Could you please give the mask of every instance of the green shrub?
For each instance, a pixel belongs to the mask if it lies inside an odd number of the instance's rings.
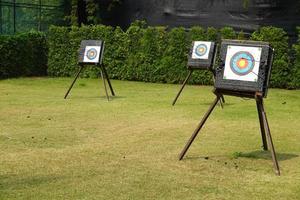
[[[291,71],[289,59],[289,49],[288,38],[287,34],[283,29],[274,27],[263,27],[257,31],[254,32],[251,37],[252,40],[262,41],[266,41],[270,43],[273,49],[274,48],[275,49],[273,66],[272,69],[272,73],[270,81],[271,87],[275,87],[284,88],[288,87],[289,83],[291,80]]]
[[[292,75],[293,73],[293,77],[291,82],[290,87],[296,88],[300,88],[300,27],[297,28],[298,32],[298,39],[297,44],[294,45],[293,48],[295,56],[294,65]]]
[[[73,52],[72,54],[73,49],[70,49],[69,29],[65,27],[61,27],[51,26],[49,30],[48,37],[49,54],[48,55],[49,59],[48,60],[48,75],[53,76],[70,76],[70,62],[72,59]]]
[[[220,33],[221,39],[237,39],[237,37],[236,33],[233,28],[229,27],[225,27],[221,29],[220,28]]]
[[[181,82],[184,78],[186,74],[186,67],[188,50],[190,46],[190,44],[188,44],[188,39],[187,34],[184,28],[180,27],[178,28],[174,28],[170,31],[167,34],[166,44],[166,48],[163,54],[157,73],[160,74],[160,79],[162,82],[171,83],[176,83]]]
[[[80,46],[81,40],[96,39],[105,41],[109,45],[105,45],[105,54],[103,62],[105,65],[109,65],[108,68],[110,67],[110,56],[105,56],[113,54],[114,50],[111,44],[113,39],[114,32],[112,27],[106,26],[100,25],[102,26],[84,26],[80,27],[74,26],[70,28],[62,27],[58,27],[52,26],[49,30],[49,34],[48,38],[50,51],[49,49],[48,75],[53,76],[73,76],[78,70],[78,51]],[[97,67],[91,66],[84,71],[82,75],[84,77],[97,77],[101,70]]]
[[[238,34],[237,37],[238,40],[246,40],[247,38],[247,37],[243,31],[242,29]]]
[[[145,24],[140,24],[140,22],[139,21],[134,23],[128,28],[126,32],[127,38],[127,43],[126,43],[128,50],[127,57],[124,64],[124,68],[122,76],[122,79],[127,80],[135,80],[133,81],[139,80],[138,77],[139,72],[138,71],[139,67],[141,63],[141,55],[140,51],[141,47],[141,39],[143,36],[145,30],[144,25]]]
[[[43,76],[47,74],[47,57],[48,51],[46,39],[45,34],[38,32],[29,32],[10,36],[5,35],[0,36],[0,78],[6,78],[24,76]]]
[[[207,35],[206,39],[209,41],[217,41],[218,39],[218,30],[212,27],[208,27],[207,30]]]
[[[187,63],[187,56],[192,40],[205,40],[218,42],[222,39],[248,39],[243,32],[237,34],[232,28],[228,27],[223,28],[219,31],[214,28],[209,28],[205,29],[198,26],[193,27],[188,31],[181,27],[172,29],[167,31],[166,27],[149,27],[142,21],[137,21],[130,26],[125,32],[119,27],[113,28],[105,25],[74,27],[69,28],[61,27],[51,27],[49,33],[49,49],[48,73],[52,76],[73,76],[77,70],[78,48],[82,39],[100,39],[106,42],[103,62],[106,67],[111,78],[125,80],[130,80],[150,82],[179,83],[183,81],[188,72],[186,67]],[[296,59],[295,69],[290,69],[290,59],[288,56],[288,38],[286,34],[282,29],[273,27],[263,27],[251,35],[251,40],[266,41],[271,43],[272,47],[276,49],[271,80],[272,87],[296,87],[299,79],[299,67],[300,44],[295,45]],[[190,81],[193,84],[212,84],[212,73],[206,70],[204,71],[195,71]],[[83,74],[84,77],[95,77],[99,76],[99,68],[95,67],[89,67]],[[298,77],[290,76],[296,73]]]
[[[109,72],[111,78],[124,80],[125,75],[127,72],[125,64],[127,57],[128,59],[129,52],[128,43],[129,39],[128,38],[128,34],[123,31],[120,27],[116,27],[116,28],[113,33],[114,38],[111,42],[111,44],[106,43],[108,44],[105,46],[111,45],[112,49],[109,55],[106,51],[106,49],[104,53],[105,59],[105,63],[108,68],[108,74]]]
[[[166,31],[165,27],[148,27],[148,28],[144,30],[143,36],[140,39],[140,46],[139,50],[137,54],[139,58],[140,63],[136,70],[137,76],[137,80],[141,80],[147,82],[160,82],[164,81],[163,78],[159,72],[160,70],[159,66],[160,62],[163,57],[163,54],[166,49],[166,45],[165,41],[166,37]]]

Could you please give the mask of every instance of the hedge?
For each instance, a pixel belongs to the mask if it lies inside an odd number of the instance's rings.
[[[204,29],[200,27],[193,27],[189,33],[181,27],[167,31],[167,27],[147,27],[143,22],[136,22],[129,27],[125,33],[122,29],[118,27],[114,29],[112,27],[100,25],[98,26],[87,26],[67,28],[68,27],[50,27],[48,41],[49,39],[49,51],[48,74],[51,76],[73,76],[77,68],[77,54],[80,41],[84,39],[103,39],[106,43],[103,63],[107,68],[111,77],[115,79],[151,82],[177,83],[182,81],[185,77],[187,73],[186,67],[187,55],[191,41],[196,39],[217,40],[217,30],[213,28]],[[191,83],[211,84],[211,74],[206,71],[198,71],[191,80]],[[99,76],[100,70],[94,67],[89,67],[82,76],[87,77],[94,77]]]
[[[0,78],[6,78],[24,76],[42,76],[47,75],[47,61],[48,51],[46,37],[44,33],[38,32],[30,32],[28,33],[19,34],[11,36],[5,35],[0,35]]]
[[[298,38],[297,45],[296,43],[293,47],[295,58],[293,70],[292,73],[294,75],[290,77],[292,77],[292,81],[289,87],[300,88],[300,27],[297,28],[298,32]]]
[[[219,42],[223,39],[248,39],[243,32],[237,33],[230,27],[225,27],[219,30],[212,28],[205,29],[199,26],[193,27],[188,31],[181,27],[174,28],[168,31],[166,27],[149,27],[143,22],[137,21],[130,26],[125,33],[118,27],[114,29],[112,27],[103,25],[93,26],[71,27],[73,28],[51,26],[49,34],[49,45],[50,49],[49,53],[48,72],[49,76],[73,76],[76,70],[77,64],[77,51],[81,40],[86,39],[103,39],[106,43],[106,47],[104,57],[104,64],[107,66],[110,76],[115,79],[154,82],[177,83],[182,82],[187,73],[186,67],[187,55],[192,40],[210,40]],[[287,34],[283,29],[274,27],[263,27],[253,33],[250,37],[251,40],[267,41],[271,43],[275,50],[275,56],[271,79],[271,86],[283,88],[290,87],[300,87],[297,81],[292,74],[296,72],[291,66],[288,38]],[[206,71],[196,71],[189,83],[198,84],[212,84],[211,72]],[[99,75],[99,68],[91,67],[83,73],[85,77],[95,77]],[[294,48],[299,58],[299,45],[295,45]]]
[[[291,78],[292,72],[289,55],[291,53],[289,49],[288,38],[287,34],[284,30],[280,28],[270,27],[262,27],[262,28],[254,32],[251,37],[252,40],[265,41],[270,42],[271,46],[275,49],[274,55],[274,59],[272,69],[272,73],[270,81],[271,86],[274,87],[285,88],[289,87],[290,84],[292,80]]]

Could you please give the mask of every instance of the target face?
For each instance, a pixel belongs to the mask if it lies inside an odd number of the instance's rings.
[[[94,48],[92,48],[88,50],[87,53],[87,58],[90,60],[92,60],[96,58],[97,54],[98,54],[96,49]]]
[[[207,46],[205,44],[201,44],[197,46],[195,52],[197,56],[201,56],[205,55],[205,54],[207,51]]]
[[[258,47],[238,46],[228,46],[227,51],[225,65],[224,75],[223,79],[237,80],[246,81],[257,82],[258,78],[261,54],[262,49]]]
[[[84,56],[83,62],[90,63],[97,63],[99,62],[100,52],[101,47],[99,46],[86,46]]]
[[[253,68],[254,68],[255,62],[254,57],[248,52],[237,52],[237,53],[233,55],[230,61],[230,66],[232,71],[236,74],[242,76],[246,75],[252,72]]]
[[[211,42],[197,41],[195,41],[194,44],[193,48],[192,59],[208,59],[211,46]]]

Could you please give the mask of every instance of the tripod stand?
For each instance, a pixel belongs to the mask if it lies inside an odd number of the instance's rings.
[[[112,96],[115,96],[114,90],[113,89],[109,78],[106,70],[104,66],[102,65],[98,65],[100,68],[101,77],[103,81],[104,86],[107,99],[109,102],[109,96],[107,91],[106,80],[108,84],[111,92]],[[85,67],[83,64],[81,64],[79,70],[76,75],[75,78],[71,84],[69,88],[64,97],[65,100],[68,96],[70,92],[78,78],[81,73]]]
[[[271,151],[271,155],[276,175],[280,175],[280,171],[279,166],[276,155],[275,150],[272,139],[268,122],[263,102],[263,96],[259,93],[255,93],[255,95],[251,98],[255,98],[256,102],[259,119],[260,125],[261,133],[263,144],[263,148],[264,150],[268,150],[268,144]],[[216,90],[215,89],[214,93],[216,96],[215,100],[213,102],[197,127],[190,138],[181,152],[179,156],[179,160],[182,160],[191,145],[204,125],[206,121],[214,109],[217,104],[220,100],[222,95],[222,93]],[[240,95],[236,93],[231,95],[237,96]]]
[[[194,70],[193,69],[189,69],[189,72],[181,87],[179,91],[175,97],[175,98],[172,103],[172,105],[173,107],[176,103],[183,90],[186,85],[188,81],[191,77],[192,74]],[[224,100],[223,94],[220,99],[220,103],[223,108],[223,103],[225,103],[225,98]],[[215,76],[215,74],[213,71],[213,75]]]
[[[213,81],[215,81],[215,77],[216,73],[214,68],[213,70],[213,66],[215,66],[217,59],[217,53],[218,45],[216,45],[213,56],[213,62],[208,65],[206,65],[207,63],[204,65],[197,65],[197,67],[195,67],[193,62],[192,62],[193,64],[189,63],[191,64],[188,63],[188,68],[189,72],[182,85],[179,91],[175,97],[175,98],[172,103],[172,105],[173,107],[176,103],[184,88],[191,77],[191,76],[195,69],[196,70],[208,70],[212,72],[213,76]],[[223,95],[221,95],[220,104],[223,109],[223,103],[225,103],[225,99],[224,99]],[[203,67],[205,66],[210,66],[208,67]]]

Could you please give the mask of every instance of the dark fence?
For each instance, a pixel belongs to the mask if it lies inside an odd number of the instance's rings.
[[[122,27],[128,27],[130,23],[136,20],[146,20],[149,25],[154,26],[158,26],[162,25],[172,27],[182,26],[187,28],[199,25],[205,27],[211,27],[220,28],[226,26],[232,27],[236,30],[242,30],[246,33],[251,33],[262,26],[274,26],[282,28],[290,35],[288,36],[296,37],[296,26],[299,26],[300,22],[300,0],[123,0],[121,4],[111,11],[111,13],[106,15],[102,12],[103,17],[103,22],[109,25],[118,25]]]
[[[0,0],[0,34],[13,34],[19,32],[23,32],[32,30],[43,31],[48,30],[49,25],[54,24],[58,25],[64,23],[64,9],[63,0],[4,0]]]

